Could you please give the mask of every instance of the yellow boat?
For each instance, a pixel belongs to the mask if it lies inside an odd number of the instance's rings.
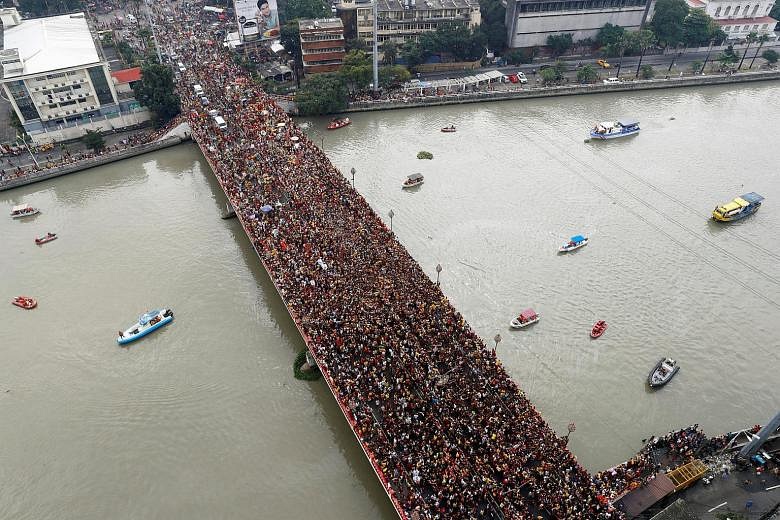
[[[751,192],[736,198],[732,201],[716,207],[713,211],[712,215],[715,220],[723,222],[728,222],[738,220],[754,213],[759,209],[764,198],[755,192]]]

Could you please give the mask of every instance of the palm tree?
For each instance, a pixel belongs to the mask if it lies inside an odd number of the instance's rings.
[[[770,39],[768,34],[764,33],[757,37],[757,40],[759,44],[759,45],[754,55],[749,68],[752,69],[756,58],[764,44]]]
[[[639,60],[635,75],[636,79],[639,75],[643,58],[647,49],[648,49],[656,42],[656,36],[651,30],[643,29],[634,34],[635,36],[637,45],[641,51]]]
[[[398,51],[398,45],[392,40],[386,40],[382,43],[383,63],[387,65],[394,65],[397,57]]]
[[[752,43],[758,40],[758,33],[754,32],[750,32],[746,39],[747,43],[747,47],[746,47],[737,69],[740,70],[751,44]]]
[[[629,42],[627,37],[625,34],[621,34],[617,39],[614,45],[615,45],[616,50],[619,50],[619,60],[616,72],[616,77],[619,77],[622,65],[622,61],[624,54]]]

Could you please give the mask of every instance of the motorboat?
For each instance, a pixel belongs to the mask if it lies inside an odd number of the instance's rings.
[[[10,216],[15,219],[34,215],[39,213],[39,210],[27,204],[13,206],[13,207],[10,213]]]
[[[418,173],[407,176],[406,180],[403,182],[402,187],[404,189],[413,187],[418,186],[424,183],[424,176]]]
[[[171,322],[174,316],[171,309],[155,309],[147,312],[140,316],[137,322],[124,331],[120,331],[117,340],[118,344],[123,345],[141,338]]]
[[[559,252],[568,252],[573,251],[582,247],[588,244],[589,238],[581,235],[572,236],[568,242],[559,247]]]
[[[41,237],[35,238],[35,242],[37,245],[41,245],[54,240],[58,238],[56,234],[54,233],[47,233],[47,234]]]
[[[602,320],[598,320],[593,326],[590,335],[593,339],[600,337],[604,333],[608,326],[606,322]]]
[[[28,310],[37,307],[37,301],[33,298],[25,296],[16,296],[12,302],[12,304],[17,306]]]
[[[327,129],[329,130],[333,130],[337,129],[342,128],[350,124],[351,124],[351,120],[347,117],[343,118],[338,118],[334,119],[328,124]]]
[[[525,327],[537,322],[540,320],[540,315],[535,311],[531,308],[527,308],[520,313],[517,317],[512,319],[510,323],[511,327],[516,329]]]
[[[640,129],[639,122],[632,120],[624,119],[618,121],[597,123],[590,132],[590,137],[593,139],[606,140],[630,136],[639,133]]]
[[[648,383],[650,387],[655,388],[663,386],[671,380],[680,368],[676,361],[671,358],[666,357],[658,361],[658,362],[648,376]]]
[[[736,221],[754,213],[760,208],[764,197],[754,192],[750,192],[742,195],[734,199],[730,202],[716,207],[713,211],[712,215],[714,220],[724,222]]]
[[[451,133],[456,132],[456,127],[453,125],[450,126],[441,128],[441,132],[447,133]]]

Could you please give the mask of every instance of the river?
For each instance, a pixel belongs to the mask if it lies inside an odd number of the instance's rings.
[[[765,421],[778,410],[778,340],[771,323],[780,313],[780,242],[780,181],[775,147],[779,86],[761,84],[737,89],[721,87],[519,101],[351,115],[354,124],[339,131],[323,132],[325,119],[311,119],[310,134],[345,173],[354,167],[356,188],[386,221],[392,208],[394,232],[433,279],[438,262],[442,289],[488,344],[500,332],[499,357],[552,426],[563,435],[574,421],[569,447],[591,472],[631,457],[645,437],[697,422],[712,435]],[[42,209],[42,214],[20,221],[0,218],[0,293],[7,300],[20,293],[39,298],[35,311],[0,305],[0,484],[0,518],[386,518],[395,513],[324,384],[294,381],[290,363],[304,345],[236,220],[220,220],[226,200],[195,145],[183,146],[0,194],[1,207],[24,201]],[[174,324],[126,349],[115,346],[114,335],[145,309],[170,305],[177,315]],[[749,190],[767,197],[760,212],[729,227],[707,220],[712,207]],[[641,135],[607,144],[582,142],[594,121],[633,116],[643,123]],[[683,368],[667,387],[651,393],[644,384],[648,370],[664,355],[675,357]],[[509,318],[528,305],[542,313],[542,322],[518,332],[508,329]],[[557,245],[577,232],[591,236],[591,244],[575,253],[558,256]],[[405,175],[423,172],[426,183],[411,193],[399,189]],[[587,333],[598,318],[610,323],[604,337],[592,341]],[[32,239],[50,230],[61,238],[39,248]],[[421,149],[434,153],[432,162],[415,159]],[[440,134],[439,127],[457,124],[457,134]]]

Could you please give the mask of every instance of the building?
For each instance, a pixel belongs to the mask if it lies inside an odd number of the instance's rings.
[[[84,135],[86,130],[108,130],[137,124],[149,118],[148,111],[142,110],[131,96],[118,96],[108,65],[96,40],[90,30],[83,13],[22,20],[15,8],[0,9],[0,18],[3,24],[3,50],[0,50],[1,83],[5,95],[10,101],[25,130],[36,143],[51,142],[78,138]]]
[[[416,40],[420,34],[435,30],[444,23],[458,23],[474,28],[481,23],[479,0],[378,0],[378,31],[377,40],[379,44],[391,39],[399,43],[409,40]],[[337,12],[344,24],[344,32],[347,39],[360,38],[373,46],[374,36],[373,25],[374,21],[373,4],[370,0],[345,0],[336,6]]]
[[[341,19],[337,18],[298,20],[304,74],[337,71],[341,66],[346,53],[345,48],[344,27]]]
[[[744,0],[740,1],[724,0],[687,0],[688,5],[692,8],[704,9],[706,13],[714,19],[728,36],[729,40],[739,40],[744,39],[752,32],[768,35],[773,42],[777,37],[774,31],[777,21],[769,16],[776,0]]]
[[[600,29],[607,23],[621,26],[630,31],[639,30],[642,25],[650,19],[649,14],[655,0],[505,0],[506,8],[505,25],[507,29],[507,41],[509,47],[518,48],[546,45],[548,36],[569,33],[575,42],[588,38],[595,38]]]

